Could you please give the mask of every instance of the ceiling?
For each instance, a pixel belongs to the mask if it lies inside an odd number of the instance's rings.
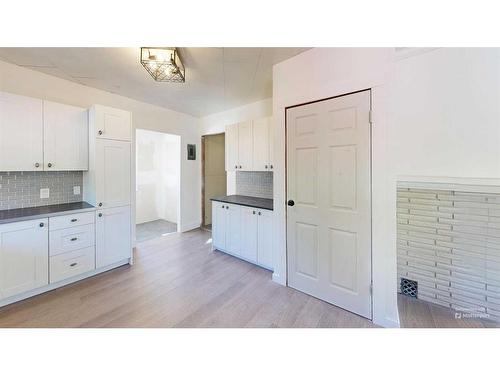
[[[233,108],[272,96],[272,65],[299,54],[309,48],[179,48],[179,52],[186,69],[186,83],[155,82],[139,62],[140,48],[0,48],[0,59],[18,65],[78,83],[199,117]]]

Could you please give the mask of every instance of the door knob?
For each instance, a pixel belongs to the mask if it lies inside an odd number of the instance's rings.
[[[292,200],[288,200],[287,205],[290,206],[294,206],[295,202]]]

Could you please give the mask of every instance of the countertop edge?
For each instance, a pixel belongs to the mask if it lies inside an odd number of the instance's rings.
[[[229,199],[225,199],[222,197],[216,197],[214,198],[210,198],[210,200],[220,202],[248,207],[250,207],[267,210],[270,211],[274,211],[274,207],[264,206],[266,205],[253,204],[246,202],[234,202],[233,200]],[[269,199],[267,198],[256,198],[259,199]],[[270,199],[268,200],[272,201],[274,200]]]
[[[48,213],[39,214],[33,215],[22,216],[16,217],[0,220],[0,225],[18,222],[34,220],[59,216],[72,215],[70,214],[89,212],[96,211],[96,207],[89,207],[87,208],[83,208],[70,210],[66,210]]]

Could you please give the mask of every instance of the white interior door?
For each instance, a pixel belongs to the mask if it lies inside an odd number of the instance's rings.
[[[369,117],[370,105],[370,90],[287,109],[287,197],[289,201],[287,215],[288,284],[292,287],[365,317],[371,318],[371,207],[370,148],[371,142]]]
[[[43,170],[43,134],[42,111],[42,100],[1,92],[0,93],[0,171],[36,171]]]
[[[88,115],[86,109],[47,101],[43,101],[43,108],[44,138],[44,170],[64,171],[69,170],[88,170],[88,150],[89,146],[88,137]]]

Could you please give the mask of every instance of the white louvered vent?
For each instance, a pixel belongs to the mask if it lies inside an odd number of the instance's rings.
[[[401,277],[418,282],[418,298],[458,310],[488,315],[491,319],[500,320],[500,194],[471,192],[452,190],[436,190],[416,188],[399,187],[397,194],[398,289]]]

